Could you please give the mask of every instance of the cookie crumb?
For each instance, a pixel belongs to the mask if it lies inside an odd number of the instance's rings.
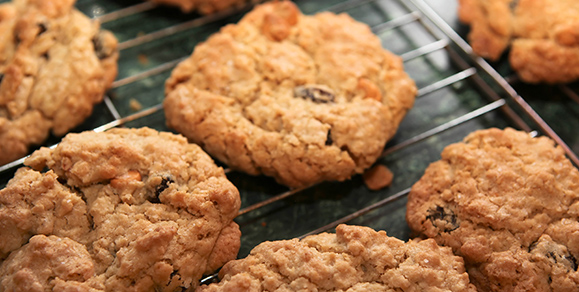
[[[386,166],[382,165],[375,165],[375,166],[367,170],[363,175],[364,182],[370,190],[379,190],[386,187],[391,185],[393,178],[393,174]]]
[[[140,64],[142,65],[146,65],[150,62],[149,61],[146,55],[144,54],[139,54],[137,57]]]
[[[129,107],[130,105],[131,110],[136,111],[140,111],[142,108],[142,104],[138,101],[136,99],[132,98],[129,102]]]

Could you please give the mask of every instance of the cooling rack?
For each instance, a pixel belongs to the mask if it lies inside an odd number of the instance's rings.
[[[414,108],[407,114],[394,138],[388,143],[377,163],[387,166],[394,174],[392,185],[376,192],[367,189],[359,175],[345,182],[327,182],[304,189],[288,189],[277,184],[270,178],[231,171],[224,165],[228,177],[240,190],[243,205],[236,219],[242,231],[242,244],[239,257],[245,257],[253,247],[264,241],[300,237],[332,229],[340,223],[363,225],[386,231],[390,235],[405,240],[412,237],[405,221],[406,196],[412,186],[422,175],[429,163],[440,159],[440,153],[445,146],[461,140],[472,131],[492,127],[512,127],[536,134],[549,136],[564,148],[569,158],[578,166],[579,138],[574,132],[579,128],[579,87],[575,84],[556,86],[525,85],[518,81],[505,60],[490,64],[474,55],[463,38],[468,29],[455,22],[456,2],[440,0],[324,0],[314,1],[296,0],[295,2],[305,14],[327,11],[347,13],[357,20],[368,24],[381,39],[384,47],[402,57],[407,72],[416,82],[419,89]],[[101,105],[96,106],[92,117],[74,131],[92,130],[103,131],[115,127],[149,127],[164,131],[172,131],[166,127],[162,106],[164,83],[173,68],[191,53],[194,46],[226,24],[237,22],[256,0],[246,7],[232,9],[209,16],[182,13],[176,9],[136,0],[78,0],[76,6],[84,13],[101,21],[103,27],[113,32],[120,41],[119,75]],[[2,187],[22,163],[22,159],[0,167],[0,183]],[[54,145],[59,139],[53,136],[44,146]]]

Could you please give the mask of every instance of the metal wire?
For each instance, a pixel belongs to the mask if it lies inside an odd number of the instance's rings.
[[[122,42],[118,45],[119,50],[123,50],[166,37],[188,30],[208,24],[226,18],[242,11],[247,10],[257,4],[266,1],[264,0],[260,0],[256,2],[250,2],[241,9],[234,7],[208,15],[188,21],[153,32],[139,36],[133,39]]]
[[[530,105],[517,92],[491,65],[482,58],[474,54],[471,48],[466,41],[459,36],[424,0],[407,0],[412,3],[431,21],[435,24],[437,28],[441,30],[443,34],[438,36],[441,38],[448,38],[464,52],[471,56],[474,63],[491,77],[496,84],[500,86],[523,111],[541,128],[541,130],[563,148],[571,161],[577,166],[579,166],[579,158],[570,148]],[[405,1],[396,0],[401,4],[412,10]]]
[[[562,92],[569,98],[579,104],[579,94],[578,94],[571,89],[568,85],[560,85],[559,87]]]
[[[105,23],[120,19],[120,18],[127,17],[133,15],[151,10],[157,7],[157,4],[152,2],[144,2],[138,4],[115,11],[110,13],[95,17],[100,23]]]

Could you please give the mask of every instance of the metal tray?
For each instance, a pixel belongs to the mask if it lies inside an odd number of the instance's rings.
[[[578,166],[579,136],[575,134],[579,126],[579,84],[555,86],[526,85],[519,82],[504,59],[492,64],[471,54],[471,49],[463,39],[469,29],[456,21],[457,1],[437,0],[320,0],[316,1],[296,0],[297,4],[306,15],[325,10],[348,14],[359,21],[367,23],[382,40],[383,46],[404,58],[406,70],[420,88],[414,107],[402,122],[396,135],[385,147],[384,153],[377,163],[387,166],[394,174],[393,185],[378,191],[369,191],[359,175],[345,182],[327,182],[306,189],[290,190],[266,177],[256,177],[225,169],[230,180],[239,188],[242,200],[242,209],[236,219],[242,230],[240,257],[245,257],[253,247],[264,241],[294,238],[333,229],[339,223],[362,225],[385,231],[391,236],[406,240],[412,237],[405,221],[406,196],[410,188],[422,175],[429,163],[440,159],[440,153],[445,146],[461,140],[472,131],[492,127],[511,127],[551,137],[564,147],[570,159]],[[115,34],[120,42],[119,74],[104,102],[96,107],[90,119],[74,131],[92,130],[103,131],[113,127],[148,127],[171,132],[166,126],[161,104],[164,97],[164,83],[174,66],[189,55],[195,46],[224,25],[238,21],[249,8],[225,11],[211,16],[182,13],[177,9],[135,0],[77,0],[77,8],[92,17],[100,19],[102,26]],[[0,187],[4,186],[22,160],[0,167]],[[51,136],[45,147],[58,143],[59,138]],[[136,102],[143,107],[140,111],[130,105]]]

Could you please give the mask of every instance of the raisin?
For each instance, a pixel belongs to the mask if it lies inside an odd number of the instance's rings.
[[[528,249],[529,253],[530,253],[537,248],[538,242],[538,240],[537,240],[533,242],[532,242],[529,247]]]
[[[578,267],[576,258],[572,255],[571,254],[567,256],[562,257],[570,263],[571,268],[575,271],[577,271]]]
[[[175,182],[169,177],[164,177],[159,185],[156,186],[155,192],[155,196],[151,198],[149,198],[149,201],[152,203],[160,203],[159,197],[162,192],[169,187],[169,184]]]
[[[169,187],[169,183],[173,183],[174,181],[169,177],[165,177],[167,178],[162,178],[161,184],[156,187],[156,195],[159,196],[163,191]]]
[[[99,59],[102,59],[106,57],[104,53],[103,52],[103,46],[102,39],[100,36],[100,34],[97,34],[92,40],[94,48],[96,54]]]
[[[570,255],[563,255],[557,254],[553,251],[549,251],[546,256],[551,259],[552,259],[554,263],[563,265],[566,267],[576,271],[577,269],[577,262],[574,256],[569,254]]]
[[[47,31],[47,26],[43,23],[38,23],[39,31],[37,35],[39,36],[43,34],[43,33]]]
[[[333,143],[333,141],[331,137],[331,129],[329,129],[327,133],[327,135],[325,143],[326,146],[331,146]]]
[[[430,209],[426,218],[431,221],[432,225],[444,232],[450,232],[457,229],[459,225],[456,215],[452,211],[445,208],[441,206],[436,206],[436,209]],[[443,220],[443,223],[439,222]]]
[[[511,11],[511,12],[515,13],[514,12],[517,7],[519,3],[519,0],[513,0],[509,3],[509,7]]]
[[[545,256],[547,258],[553,263],[557,265],[562,265],[569,270],[577,271],[578,266],[576,258],[571,254],[565,251],[565,247],[549,240],[540,239],[532,243],[529,247],[529,252]]]
[[[113,50],[109,45],[108,47],[105,40],[106,36],[104,32],[99,32],[98,34],[94,36],[92,40],[95,52],[95,53],[100,60],[104,59],[112,55],[113,54]]]
[[[305,99],[309,99],[317,103],[325,103],[334,102],[335,97],[331,90],[327,86],[313,85],[307,85],[295,87],[294,92],[294,97],[300,97]]]

